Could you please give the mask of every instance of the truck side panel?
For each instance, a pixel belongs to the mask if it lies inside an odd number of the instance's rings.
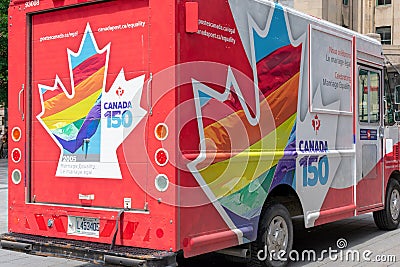
[[[190,256],[221,248],[229,242],[232,246],[256,240],[259,219],[267,197],[273,192],[296,192],[305,216],[305,226],[309,227],[356,215],[356,184],[368,175],[355,179],[356,153],[355,148],[357,128],[353,122],[358,105],[355,101],[356,93],[356,39],[360,37],[352,32],[275,4],[266,2],[234,0],[214,2],[205,0],[198,2],[198,32],[187,31],[184,21],[185,5],[180,6],[180,55],[178,62],[185,66],[181,72],[182,82],[179,98],[181,104],[189,102],[192,107],[181,114],[180,146],[183,155],[181,175],[181,184],[202,189],[190,204],[197,204],[195,209],[182,209],[181,214],[182,229],[181,240],[186,255]],[[219,217],[197,225],[189,224],[193,217],[200,219],[210,213],[210,208],[219,213]],[[381,194],[375,198],[364,198],[371,205],[381,205]],[[379,44],[369,39],[368,44],[376,55],[380,50]],[[378,157],[374,164],[381,169]]]
[[[298,90],[301,79],[301,70],[303,47],[302,42],[291,42],[288,35],[284,10],[278,5],[275,9],[269,5],[254,2],[202,1],[199,4],[199,28],[196,34],[186,33],[184,27],[180,27],[181,37],[181,63],[204,61],[210,62],[205,66],[199,64],[192,76],[193,82],[185,86],[181,93],[181,101],[193,101],[196,108],[186,121],[190,121],[182,129],[181,136],[195,135],[198,141],[193,143],[184,138],[180,139],[183,154],[189,162],[187,166],[188,170],[180,173],[187,183],[193,185],[197,183],[203,188],[206,195],[225,223],[225,227],[213,228],[220,219],[201,225],[201,229],[184,227],[195,210],[182,210],[182,233],[185,255],[190,255],[209,250],[208,243],[213,249],[220,248],[223,244],[202,241],[197,234],[205,231],[210,235],[204,239],[213,238],[213,232],[218,231],[228,243],[228,231],[235,235],[230,240],[231,246],[255,240],[257,235],[258,221],[269,191],[282,184],[295,188],[296,142],[296,131]],[[196,208],[197,214],[206,213],[209,204]],[[265,24],[272,22],[276,23],[269,28],[271,34],[266,36]],[[258,17],[253,17],[254,10],[262,10]],[[199,147],[206,152],[199,151]]]

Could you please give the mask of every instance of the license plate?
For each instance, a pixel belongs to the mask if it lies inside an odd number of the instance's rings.
[[[68,216],[68,229],[67,234],[70,235],[76,235],[90,237],[94,237],[98,238],[99,236],[100,223],[99,218],[93,218],[74,216]]]

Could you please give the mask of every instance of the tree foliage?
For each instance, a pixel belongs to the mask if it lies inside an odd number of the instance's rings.
[[[0,0],[0,103],[7,103],[8,73],[8,50],[7,52],[8,46],[8,10],[9,0]]]

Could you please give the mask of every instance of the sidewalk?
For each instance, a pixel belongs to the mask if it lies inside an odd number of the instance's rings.
[[[0,233],[3,233],[7,231],[7,215],[8,195],[8,184],[7,179],[8,175],[7,164],[7,159],[0,159]],[[1,251],[0,254],[1,256]]]

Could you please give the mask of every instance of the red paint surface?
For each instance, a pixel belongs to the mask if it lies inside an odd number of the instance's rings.
[[[154,179],[159,172],[167,174],[171,183],[175,183],[175,169],[170,166],[161,167],[155,166],[154,152],[163,145],[155,138],[153,132],[154,126],[163,121],[170,110],[175,106],[174,94],[168,94],[155,105],[153,117],[143,119],[132,134],[125,141],[126,152],[121,145],[116,151],[123,179],[68,178],[55,176],[61,150],[38,121],[37,116],[42,110],[39,93],[38,84],[53,86],[57,75],[70,94],[72,89],[67,49],[75,53],[80,47],[84,30],[89,23],[98,46],[101,49],[110,44],[110,54],[107,73],[106,92],[111,87],[121,69],[124,69],[127,81],[145,73],[147,80],[151,73],[155,73],[174,64],[175,58],[175,5],[173,0],[153,0],[97,2],[77,0],[40,1],[40,5],[27,9],[22,8],[24,4],[13,1],[10,10],[13,25],[10,29],[9,48],[9,60],[19,64],[10,64],[9,96],[10,104],[10,115],[9,128],[18,126],[22,131],[22,139],[18,142],[10,142],[9,149],[19,148],[22,152],[22,160],[18,163],[9,162],[10,171],[18,167],[26,180],[18,185],[13,184],[10,179],[9,194],[10,212],[9,231],[52,237],[107,243],[111,243],[116,224],[117,210],[103,209],[91,209],[90,206],[121,209],[124,204],[124,197],[132,197],[132,208],[143,210],[147,201],[148,213],[133,213],[122,215],[120,233],[117,237],[116,244],[166,250],[178,250],[176,207],[158,203],[155,197],[146,194],[143,188],[154,186]],[[100,218],[100,235],[99,239],[67,235],[68,216],[78,216]],[[96,55],[85,62],[92,68],[86,68],[82,65],[76,67],[73,71],[75,86],[93,73],[97,66],[93,62],[104,64],[104,55]],[[136,22],[140,20],[146,22],[146,27],[138,27],[130,31],[99,31],[98,28]],[[22,121],[17,103],[22,83],[26,89],[22,94],[21,108],[26,112],[29,99],[32,108],[31,117]],[[42,37],[70,32],[78,32],[77,37],[40,41]],[[32,15],[32,28],[27,28],[26,13],[45,10],[49,12]],[[95,194],[95,200],[83,202],[78,198],[78,194]],[[60,89],[44,94],[44,100],[48,100],[62,92]],[[25,202],[26,187],[29,183],[32,205]],[[29,80],[27,69],[30,55],[32,63],[32,81]],[[32,51],[27,51],[27,41],[29,32],[32,32]],[[146,88],[140,105],[147,110]],[[163,229],[163,239],[157,238],[155,229]],[[164,91],[159,92],[157,86],[152,89],[153,96],[162,95]],[[174,198],[174,191],[163,193],[165,198]],[[31,125],[30,134],[27,139],[26,125]],[[54,220],[54,227],[47,227],[48,220]],[[28,173],[25,167],[29,163],[24,160],[29,160],[31,168]],[[51,202],[58,205],[68,204],[73,206],[52,206]],[[72,6],[86,1],[88,5]],[[175,150],[169,150],[169,155],[173,157]],[[57,10],[52,8],[63,6],[67,8]],[[32,149],[27,149],[27,144],[32,144]],[[149,5],[155,5],[151,12]],[[167,125],[173,129],[174,123]],[[152,32],[148,32],[150,23]],[[45,206],[42,202],[51,203]],[[84,209],[80,205],[89,206]],[[24,155],[30,151],[31,155]]]

